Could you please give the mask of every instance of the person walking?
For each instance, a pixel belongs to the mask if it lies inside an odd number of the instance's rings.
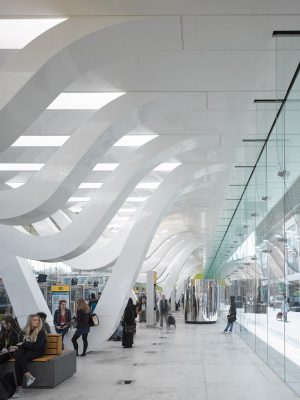
[[[18,343],[14,348],[14,352],[15,364],[14,362],[15,369],[17,389],[12,398],[17,398],[21,396],[22,392],[22,386],[24,377],[25,377],[27,386],[29,386],[35,381],[35,377],[30,373],[27,363],[32,360],[36,358],[41,357],[45,352],[47,341],[46,333],[41,319],[38,315],[34,314],[29,316],[26,325],[23,331],[24,333],[23,341]]]
[[[289,303],[286,298],[285,298],[281,305],[281,311],[283,315],[284,321],[284,322],[288,322],[287,319],[287,314],[289,310]]]
[[[133,337],[135,332],[136,322],[135,324],[135,319],[137,315],[135,309],[132,298],[129,298],[124,312],[123,321],[123,329],[122,346],[125,348],[132,348],[133,342]]]
[[[64,346],[63,342],[65,334],[67,333],[70,328],[71,322],[71,311],[67,308],[67,304],[66,300],[60,300],[59,303],[58,309],[55,311],[54,316],[53,322],[55,329],[56,333],[61,334],[62,336],[62,346],[64,349]]]
[[[89,302],[88,304],[91,310],[91,313],[93,313],[95,309],[98,302],[94,293],[91,293]]]
[[[138,313],[139,315],[139,322],[146,322],[146,299],[144,296],[141,301],[141,303],[139,303]]]
[[[224,330],[224,333],[228,333],[227,332],[231,334],[232,333],[234,321],[236,321],[236,311],[235,296],[230,296],[230,308],[227,317],[228,322]]]
[[[82,336],[83,346],[83,351],[81,355],[79,356],[86,356],[86,352],[88,347],[88,342],[87,340],[89,331],[90,331],[89,319],[90,315],[90,307],[88,306],[83,298],[79,298],[77,302],[76,319],[76,330],[71,340],[72,340],[73,346],[77,356],[79,355],[78,352],[78,345],[77,341],[80,336]]]
[[[159,302],[160,322],[160,327],[163,327],[163,321],[165,318],[165,322],[166,326],[168,325],[167,318],[168,318],[169,308],[169,304],[165,297],[165,295],[163,295],[162,294],[161,299]]]

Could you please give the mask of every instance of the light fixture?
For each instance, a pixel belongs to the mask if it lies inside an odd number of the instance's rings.
[[[170,172],[172,171],[180,165],[183,164],[179,162],[175,163],[175,162],[173,163],[162,163],[160,164],[154,169],[155,171]]]
[[[22,49],[29,43],[37,37],[46,31],[66,20],[68,18],[32,18],[12,19],[0,19],[0,49]]]
[[[56,99],[46,108],[49,110],[56,110],[79,109],[83,110],[86,109],[100,109],[112,101],[121,96],[125,94],[125,92],[92,92],[88,93],[82,92],[80,93],[62,93],[56,97]]]
[[[20,183],[22,182],[8,182],[10,181],[6,182],[7,185],[14,189],[22,186],[23,184],[24,186],[24,182]]]
[[[0,171],[39,171],[44,165],[44,163],[0,163]]]
[[[147,143],[157,137],[159,135],[125,135],[114,144],[113,146],[118,147],[138,147],[143,145]]]
[[[133,202],[143,202],[148,199],[147,198],[147,197],[128,197],[126,201]]]
[[[68,200],[68,202],[88,202],[90,201],[90,197],[70,197]]]
[[[113,171],[120,165],[117,163],[98,163],[93,169],[93,171]]]
[[[21,136],[10,146],[15,147],[59,147],[63,145],[69,138],[71,136],[55,136],[51,135],[47,136],[42,136],[37,135],[33,136]]]
[[[75,213],[80,213],[82,210],[82,208],[77,207],[73,206],[75,207],[71,207],[68,209]]]
[[[139,182],[141,183],[137,184],[136,188],[139,189],[157,189],[160,184],[160,182]]]
[[[100,188],[103,184],[104,183],[90,182],[85,182],[80,184],[79,189],[96,189]]]

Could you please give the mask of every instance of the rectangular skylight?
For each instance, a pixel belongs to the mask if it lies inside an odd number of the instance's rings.
[[[157,189],[160,184],[160,182],[141,182],[135,187],[138,189]]]
[[[126,201],[133,202],[143,202],[147,200],[147,197],[128,197]]]
[[[159,135],[125,135],[114,144],[113,146],[120,147],[138,147],[143,145],[147,143],[157,137]]]
[[[86,202],[90,201],[90,197],[70,197],[68,201],[71,202]]]
[[[83,93],[62,93],[56,97],[56,99],[46,108],[49,110],[65,110],[78,109],[82,110],[87,109],[93,109],[98,110],[117,98],[125,94],[125,92],[93,92],[87,93],[81,92]]]
[[[79,189],[96,189],[100,188],[103,184],[104,183],[90,182],[85,182],[81,184],[80,183]]]
[[[157,171],[161,171],[170,172],[172,171],[180,165],[182,164],[179,162],[177,163],[173,162],[175,163],[162,163],[155,168],[154,170]]]
[[[17,188],[25,184],[23,183],[25,182],[20,183],[22,182],[8,182],[10,181],[6,182],[6,184],[12,188]]]
[[[39,171],[44,165],[44,163],[0,163],[0,171]]]
[[[42,136],[36,135],[34,136],[20,136],[12,145],[12,147],[59,147],[63,145],[69,138],[71,136]]]
[[[117,163],[99,163],[94,167],[93,171],[113,171],[120,165]]]
[[[34,18],[14,19],[8,18],[10,19],[0,19],[0,49],[22,49],[29,43],[37,37],[46,31],[66,20],[68,18]]]

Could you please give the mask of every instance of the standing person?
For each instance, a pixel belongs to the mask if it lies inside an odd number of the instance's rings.
[[[143,297],[140,304],[139,305],[138,311],[139,315],[139,322],[146,322],[146,299],[147,298]]]
[[[88,347],[88,342],[87,340],[88,334],[90,330],[89,320],[90,314],[90,307],[88,306],[83,298],[79,298],[77,302],[76,319],[76,325],[77,327],[75,332],[71,340],[72,340],[73,346],[76,351],[76,355],[78,356],[78,345],[77,341],[80,336],[82,335],[83,347],[83,351],[81,355],[79,356],[86,356],[86,352]]]
[[[10,359],[14,357],[13,352],[16,347],[17,343],[22,342],[23,338],[23,333],[17,321],[13,316],[9,315],[5,315],[1,322],[0,345],[0,364],[4,363]]]
[[[281,312],[283,313],[284,321],[284,322],[288,322],[287,319],[287,314],[289,310],[289,304],[286,298],[285,298],[281,305]]]
[[[169,304],[165,297],[165,295],[162,295],[159,303],[160,321],[160,327],[163,327],[163,321],[165,318],[166,327],[167,325],[167,320],[169,309]]]
[[[135,307],[132,298],[128,298],[128,302],[124,312],[123,321],[123,329],[122,346],[125,348],[132,348],[133,342],[133,338],[135,330],[135,320],[136,316]]]
[[[92,313],[93,313],[95,309],[98,302],[94,293],[91,293],[90,297],[89,304],[88,304],[90,308]]]
[[[28,362],[43,355],[45,351],[47,343],[47,339],[45,330],[43,326],[41,318],[38,315],[34,314],[29,316],[26,325],[23,331],[24,333],[23,342],[19,342],[15,348],[14,346],[15,369],[17,389],[13,397],[15,398],[19,397],[22,393],[22,389],[23,379],[25,377],[27,386],[29,386],[36,380],[29,371],[27,363]]]
[[[66,307],[67,303],[66,300],[60,300],[59,303],[58,309],[55,311],[54,316],[53,322],[55,327],[55,330],[57,333],[62,335],[62,342],[63,342],[65,334],[67,333],[70,327],[71,323],[71,311]],[[63,349],[64,348],[64,344],[62,344]]]
[[[234,321],[236,321],[236,311],[235,296],[230,296],[230,308],[227,316],[228,322],[224,330],[224,333],[232,333]],[[229,332],[228,330],[229,328]]]
[[[47,316],[44,312],[38,312],[37,315],[39,315],[42,321],[43,325],[43,326],[47,334],[50,334],[51,332],[51,330],[49,324],[46,322]]]

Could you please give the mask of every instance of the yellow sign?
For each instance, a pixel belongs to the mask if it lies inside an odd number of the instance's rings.
[[[155,285],[157,282],[157,272],[155,271],[153,271],[153,281]]]
[[[70,286],[68,285],[64,285],[60,286],[58,285],[54,285],[56,286],[51,286],[51,291],[54,292],[69,292],[70,290]]]

